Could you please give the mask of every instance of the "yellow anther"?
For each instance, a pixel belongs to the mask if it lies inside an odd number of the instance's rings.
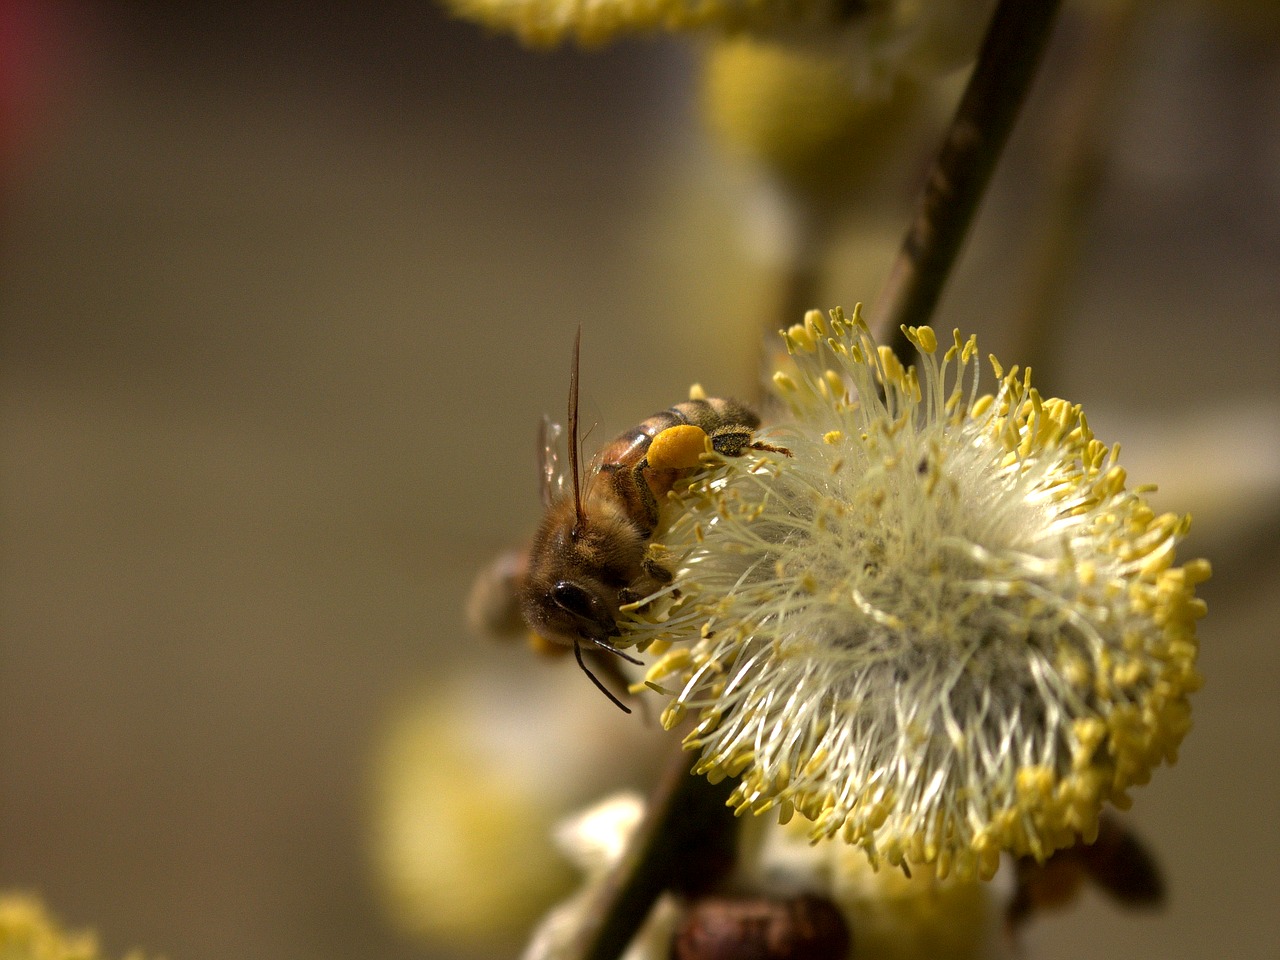
[[[789,345],[811,354],[817,350],[817,341],[811,329],[805,325],[797,324],[791,327],[783,334]]]
[[[781,390],[788,393],[795,393],[797,390],[797,386],[794,380],[785,373],[779,371],[774,373],[772,379],[774,384]]]
[[[925,326],[905,328],[910,341],[926,354],[933,354],[937,348],[937,338],[931,327]]]

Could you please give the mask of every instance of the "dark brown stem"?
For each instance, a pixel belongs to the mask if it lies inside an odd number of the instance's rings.
[[[713,884],[731,866],[737,822],[726,803],[734,784],[729,780],[713,786],[703,777],[690,774],[691,757],[683,752],[675,758],[652,796],[645,816],[625,854],[605,882],[597,890],[566,960],[615,960],[626,948],[663,891],[695,892]]]
[[[977,63],[929,173],[915,216],[872,313],[873,328],[881,339],[893,336],[889,342],[900,356],[908,355],[910,349],[899,327],[922,325],[930,320],[1039,63],[1061,0],[1000,0],[979,52]]]

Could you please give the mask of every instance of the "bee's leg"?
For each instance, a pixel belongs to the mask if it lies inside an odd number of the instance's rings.
[[[709,433],[711,446],[714,451],[722,456],[735,457],[741,456],[745,449],[750,448],[754,434],[750,428],[740,424],[718,426]]]
[[[645,574],[661,585],[666,585],[672,582],[674,578],[674,574],[665,567],[662,566],[651,557],[646,556],[642,561],[642,568]]]
[[[754,430],[742,424],[733,424],[719,427],[712,430],[709,435],[712,449],[723,456],[739,457],[748,449],[780,453],[791,457],[791,451],[784,447],[777,446],[754,440]]]
[[[629,587],[619,590],[618,595],[619,606],[625,606],[637,603],[642,600],[644,595],[636,590]]]
[[[786,447],[768,444],[760,441],[756,441],[748,445],[750,449],[768,452],[780,453],[788,457],[793,457],[792,451]]]
[[[659,515],[659,505],[649,484],[645,473],[649,468],[648,457],[641,459],[633,469],[630,476],[645,513],[650,534],[657,525]]]
[[[781,453],[783,457],[787,457],[796,456],[785,447],[776,447],[771,443],[764,443],[763,440],[756,440],[756,443],[749,443],[748,447],[754,451],[764,451],[770,453]]]
[[[674,580],[674,574],[651,558],[646,557],[641,564],[643,574],[651,581],[655,588],[668,585]],[[639,604],[651,590],[647,589],[642,590],[631,587],[625,587],[618,591],[618,600],[619,606],[627,606],[633,604]],[[679,597],[679,592],[675,590],[674,595]],[[634,583],[643,583],[638,578]],[[646,607],[637,607],[637,609],[644,609]]]

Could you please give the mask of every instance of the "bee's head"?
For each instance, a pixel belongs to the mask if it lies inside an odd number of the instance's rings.
[[[522,608],[526,621],[532,630],[547,639],[568,645],[580,640],[595,644],[618,636],[618,591],[628,580],[628,572],[618,569],[612,559],[617,550],[610,543],[617,537],[611,525],[587,522],[575,526],[564,517],[545,524],[535,541],[534,562],[523,589]]]
[[[529,627],[541,638],[573,648],[578,664],[597,687],[620,709],[629,714],[630,709],[596,677],[583,659],[583,649],[596,653],[605,652],[638,665],[641,661],[617,648],[613,640],[622,634],[618,624],[619,608],[619,571],[608,562],[601,562],[611,551],[600,552],[601,541],[593,542],[583,535],[589,528],[560,524],[542,532],[535,542],[534,561],[522,595],[522,611]]]

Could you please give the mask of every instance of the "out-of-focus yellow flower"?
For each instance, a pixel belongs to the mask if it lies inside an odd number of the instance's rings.
[[[90,932],[68,932],[50,915],[39,900],[27,894],[8,893],[0,895],[0,960],[98,960],[102,957],[95,935]],[[132,952],[124,960],[142,960],[142,953]]]
[[[861,62],[892,59],[911,69],[944,69],[957,65],[956,50],[969,56],[993,6],[993,0],[821,0],[571,0],[443,0],[456,15],[514,35],[531,46],[551,46],[570,38],[585,46],[597,46],[627,35],[655,32],[681,32],[710,27],[724,33],[744,33],[785,42],[833,44],[845,47]]]
[[[587,47],[603,45],[625,34],[665,31],[682,31],[713,24],[728,28],[742,27],[753,20],[779,18],[783,3],[749,4],[736,0],[710,0],[704,4],[666,0],[597,0],[593,3],[574,0],[445,0],[445,4],[457,15],[500,31],[513,33],[523,42],[531,46],[552,46],[570,38]],[[792,12],[788,20],[818,5],[802,1],[785,5]]]
[[[863,66],[839,55],[806,53],[794,47],[739,37],[717,41],[708,52],[703,82],[703,102],[708,124],[728,147],[758,163],[787,186],[822,202],[829,202],[875,175],[892,152],[888,148],[912,117],[921,93],[916,83],[902,75],[885,81],[874,94],[867,92],[860,76]]]
[[[501,683],[498,669],[484,681],[437,682],[397,710],[382,738],[373,766],[372,853],[376,879],[391,919],[404,932],[432,944],[488,953],[510,949],[519,943],[531,923],[572,886],[572,871],[557,854],[550,838],[551,826],[569,810],[595,793],[646,775],[665,738],[616,711],[574,672],[531,662],[524,670],[546,670],[545,683]]]
[[[998,392],[979,396],[975,341],[960,339],[940,359],[929,327],[908,331],[922,358],[910,369],[874,343],[863,321],[833,311],[830,325],[814,310],[785,336],[798,370],[775,381],[794,419],[768,436],[792,450],[794,458],[747,456],[699,473],[682,499],[683,512],[657,540],[676,576],[625,626],[624,639],[661,653],[645,681],[672,696],[663,721],[672,727],[692,710],[698,720],[685,745],[702,754],[695,768],[711,778],[740,777],[731,801],[742,811],[804,814],[813,838],[839,837],[864,848],[874,863],[933,865],[937,876],[990,877],[1004,850],[1041,859],[1081,838],[1093,840],[1104,801],[1126,806],[1128,787],[1145,783],[1156,764],[1172,761],[1190,722],[1189,694],[1197,688],[1195,621],[1206,611],[1193,589],[1210,574],[1204,560],[1174,567],[1174,546],[1188,528],[1189,518],[1153,512],[1074,404],[1041,397],[1026,377],[995,362]]]
[[[456,15],[517,36],[531,46],[552,46],[568,39],[590,47],[638,33],[704,30],[712,39],[704,71],[703,104],[710,125],[730,149],[757,164],[779,191],[760,191],[779,217],[782,235],[769,239],[769,246],[787,245],[785,256],[794,262],[812,255],[806,244],[823,231],[842,205],[897,158],[906,134],[926,115],[926,83],[971,61],[996,3],[990,0],[722,0],[442,0]]]

